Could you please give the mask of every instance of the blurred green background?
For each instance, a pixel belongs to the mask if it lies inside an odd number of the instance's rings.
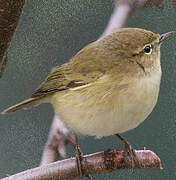
[[[0,99],[1,103],[0,112],[5,108],[29,97],[43,80],[53,67],[57,66],[67,61],[79,50],[85,45],[97,39],[101,34],[106,26],[113,9],[114,0],[104,1],[106,0],[54,0],[50,1],[44,0],[29,0],[26,4],[16,33],[9,49],[8,58],[8,62],[3,76],[0,80]],[[163,44],[161,61],[163,74],[162,78],[161,87],[158,103],[152,113],[145,122],[135,129],[122,135],[132,144],[135,149],[142,149],[145,147],[157,153],[161,158],[164,170],[160,171],[145,170],[131,171],[120,171],[105,175],[94,176],[94,179],[111,180],[115,179],[126,180],[171,180],[176,179],[176,86],[176,39],[172,38]],[[0,115],[0,178],[25,170],[29,168],[37,167],[39,164],[44,145],[47,139],[48,132],[52,121],[53,110],[50,104],[44,104],[27,111],[22,110],[9,115],[4,116]],[[176,30],[176,7],[173,6],[170,1],[166,1],[162,10],[152,6],[142,10],[129,20],[127,26],[145,28],[160,33]],[[114,137],[106,137],[99,140],[93,138],[86,137],[78,139],[84,154],[91,153],[111,148],[123,148],[121,142]],[[68,147],[69,157],[74,155],[72,148]]]

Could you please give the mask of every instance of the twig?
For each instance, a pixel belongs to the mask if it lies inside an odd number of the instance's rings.
[[[0,0],[0,78],[4,69],[4,68],[7,61],[7,49],[14,33],[15,31],[19,20],[22,12],[22,9],[25,3],[25,0]]]
[[[42,166],[52,162],[58,161],[57,160],[66,158],[66,146],[68,143],[75,144],[75,136],[67,129],[63,123],[59,118],[59,117],[55,115],[53,121],[48,138],[47,142],[44,149],[41,162],[40,165]]]
[[[115,7],[108,24],[103,34],[101,35],[103,36],[108,34],[119,28],[121,28],[126,24],[127,20],[139,10],[145,7],[151,2],[153,2],[157,7],[162,8],[163,6],[163,0],[116,0],[116,2]],[[172,0],[174,1],[172,2],[176,4],[176,0]]]
[[[118,29],[118,28],[122,28],[125,24],[131,15],[135,14],[136,11],[141,8],[145,6],[147,1],[148,0],[116,0],[116,2],[115,7],[108,24],[102,36],[106,35]]]
[[[3,180],[46,180],[51,179],[68,180],[73,179],[80,176],[79,175],[77,170],[77,166],[75,158],[72,158],[60,161],[59,161],[43,166],[28,170],[12,176],[2,179]],[[83,163],[83,169],[84,173],[93,174],[106,174],[116,170],[122,170],[129,169],[129,166],[124,162],[126,162],[125,157],[123,151],[115,150],[108,150],[106,151],[97,153],[84,156]],[[140,167],[135,166],[134,169],[158,169],[158,170],[162,169],[161,162],[159,158],[156,154],[151,151],[147,150],[143,150],[139,151],[135,151],[138,159],[140,163]]]

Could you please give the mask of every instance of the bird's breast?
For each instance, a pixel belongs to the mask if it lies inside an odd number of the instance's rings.
[[[98,136],[107,136],[112,135],[116,133],[121,133],[127,131],[136,127],[145,120],[147,116],[151,113],[157,101],[160,86],[161,72],[157,70],[157,72],[142,77],[127,87],[125,87],[120,90],[114,86],[109,85],[100,87],[93,86],[88,88],[79,89],[75,91],[68,91],[68,93],[62,95],[57,92],[53,98],[52,103],[54,107],[56,115],[59,115],[66,125],[75,132],[79,134],[85,135]]]

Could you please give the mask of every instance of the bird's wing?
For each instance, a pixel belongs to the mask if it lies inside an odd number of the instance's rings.
[[[96,47],[96,43],[91,43],[75,55],[72,60],[65,64],[59,67],[56,67],[48,76],[45,80],[39,87],[36,91],[32,96],[32,97],[43,96],[51,94],[55,92],[62,91],[72,88],[86,85],[92,82],[96,81],[105,74],[107,69],[109,69],[105,66],[109,66],[108,57],[103,57]]]
[[[107,53],[105,53],[104,48],[108,48],[105,45],[105,47],[101,45],[101,41],[97,41],[95,42],[90,44],[84,48],[79,52],[75,55],[71,61],[59,67],[55,68],[48,76],[32,96],[32,97],[43,96],[51,94],[55,92],[62,91],[75,88],[75,87],[79,87],[91,84],[97,81],[114,69],[118,75],[118,76],[123,73],[119,73],[117,72],[121,69],[120,64],[121,66],[121,60],[116,57],[115,60],[109,56],[113,56]],[[117,78],[120,82],[121,77]],[[120,66],[115,68],[114,68],[115,66]]]
[[[33,97],[41,96],[43,95],[47,95],[51,94],[55,92],[62,91],[72,88],[81,86],[86,85],[99,79],[104,74],[100,71],[98,71],[90,72],[90,71],[84,74],[85,73],[79,72],[74,70],[72,66],[68,63],[54,69],[47,77],[44,82],[43,82],[32,96]]]

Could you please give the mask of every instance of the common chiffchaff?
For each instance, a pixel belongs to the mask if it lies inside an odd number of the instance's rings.
[[[60,66],[53,70],[32,96],[32,97],[3,111],[2,114],[13,112],[19,109],[27,109],[40,104],[41,103],[50,103],[53,105],[55,112],[69,128],[77,134],[95,136],[107,136],[125,132],[136,127],[146,119],[146,118],[152,111],[157,102],[160,86],[161,73],[160,58],[160,46],[162,42],[170,36],[174,35],[176,32],[171,32],[161,35],[143,29],[133,28],[123,28],[104,37],[86,46],[80,51],[67,63]]]

